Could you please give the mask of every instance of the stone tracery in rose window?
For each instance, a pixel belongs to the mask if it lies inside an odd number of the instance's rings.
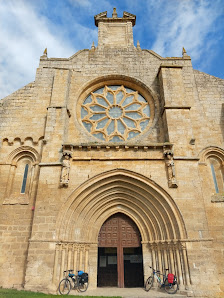
[[[83,125],[88,131],[90,133],[101,140],[115,142],[129,140],[143,132],[149,124],[150,118],[150,108],[148,103],[143,96],[138,93],[139,92],[123,86],[106,86],[91,93],[84,101],[81,107],[81,117]]]

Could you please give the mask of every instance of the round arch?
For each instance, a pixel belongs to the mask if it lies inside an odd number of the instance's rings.
[[[29,157],[32,162],[39,162],[40,158],[39,153],[33,147],[27,146],[20,146],[11,152],[8,157],[7,160],[8,163],[17,163],[20,159],[25,157]]]
[[[224,150],[222,148],[214,146],[210,146],[205,148],[199,153],[200,162],[206,163],[207,161],[210,157],[214,157],[216,158],[222,163],[224,159]]]
[[[174,201],[169,194],[153,181],[140,174],[124,169],[117,169],[105,172],[93,177],[74,190],[60,210],[57,222],[57,239],[63,241],[73,241],[97,243],[98,235],[101,227],[107,218],[118,212],[124,213],[134,221],[138,228],[141,234],[143,242],[155,241],[178,240],[187,238],[186,231],[181,213]]]

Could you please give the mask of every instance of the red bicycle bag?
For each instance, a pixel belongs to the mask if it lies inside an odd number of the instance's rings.
[[[173,284],[174,280],[174,274],[170,273],[168,275],[168,283]]]

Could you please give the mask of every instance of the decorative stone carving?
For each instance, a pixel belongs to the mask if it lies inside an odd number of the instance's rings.
[[[105,86],[89,94],[82,104],[81,109],[81,116],[83,125],[90,134],[102,141],[117,142],[130,140],[144,131],[148,128],[151,120],[150,113],[150,106],[148,102],[138,91],[122,86],[113,85],[115,86]]]
[[[45,49],[42,56],[39,58],[43,59],[47,59],[47,48],[45,48]]]
[[[116,10],[116,8],[113,8],[113,11],[112,18],[117,18],[118,16]]]
[[[68,186],[69,181],[70,167],[70,159],[72,156],[71,152],[68,151],[64,151],[63,154],[62,168],[61,172],[60,185],[63,186]]]
[[[176,179],[175,166],[173,158],[173,151],[171,150],[164,150],[165,163],[166,163],[168,178],[168,186],[171,188],[176,188],[178,187]]]
[[[138,39],[137,44],[137,50],[141,50],[140,43]]]

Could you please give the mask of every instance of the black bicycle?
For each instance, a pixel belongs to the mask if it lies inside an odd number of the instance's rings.
[[[148,291],[151,289],[154,281],[154,277],[155,277],[160,288],[164,288],[167,293],[170,294],[175,294],[177,291],[179,287],[178,285],[176,276],[174,274],[170,273],[166,275],[166,273],[164,274],[160,274],[160,271],[158,270],[153,269],[151,266],[149,266],[153,271],[152,275],[148,277],[148,278],[145,283],[145,290]],[[165,269],[165,271],[169,271],[169,269]],[[162,275],[162,281],[160,276],[160,275]]]
[[[64,271],[64,273],[65,277],[59,282],[59,286],[58,289],[60,294],[63,295],[68,295],[71,290],[72,289],[76,289],[81,292],[85,292],[87,290],[88,286],[88,274],[86,273],[78,271],[78,274],[71,273],[75,270],[66,270],[68,271]],[[68,272],[68,274],[65,273]]]

